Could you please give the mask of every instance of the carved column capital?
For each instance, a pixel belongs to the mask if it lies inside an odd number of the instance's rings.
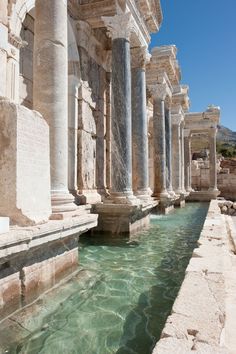
[[[184,129],[184,137],[187,138],[191,138],[191,130],[189,129]]]
[[[209,137],[211,137],[215,138],[217,133],[217,128],[216,127],[212,127],[212,128],[208,130]]]
[[[131,33],[134,26],[133,20],[130,12],[126,12],[128,13],[121,13],[117,14],[114,16],[110,17],[102,16],[102,19],[104,23],[108,30],[108,34],[112,39],[112,40],[120,38],[123,38],[129,40],[130,36]]]
[[[156,84],[154,85],[149,85],[148,88],[152,95],[154,99],[159,99],[164,101],[166,97],[168,94],[168,88],[166,84]]]
[[[175,125],[180,125],[183,120],[183,116],[180,114],[172,114],[172,124]]]
[[[145,46],[141,47],[139,47],[131,48],[131,67],[134,68],[145,68],[146,64],[150,61],[151,55],[148,51],[147,47]]]

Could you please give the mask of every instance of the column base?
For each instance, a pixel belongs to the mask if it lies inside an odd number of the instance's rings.
[[[136,206],[140,204],[141,202],[133,193],[132,191],[128,191],[124,192],[110,192],[110,196],[104,200],[104,204],[110,204],[127,205]]]
[[[151,200],[152,200],[152,192],[150,188],[146,188],[148,189],[139,190],[134,192],[135,196],[136,197],[142,201],[147,202]]]
[[[102,198],[101,196],[96,189],[89,189],[85,190],[82,190],[77,192],[77,194],[75,198],[75,201],[77,205],[94,204],[101,202]]]
[[[74,198],[70,193],[65,191],[66,192],[52,192],[51,195],[52,213],[50,217],[51,220],[61,220],[68,217],[76,216],[77,212],[77,207],[75,203],[74,204],[75,199]]]
[[[153,208],[155,208],[158,203],[157,201],[152,201],[152,203],[146,203],[137,205],[121,204],[109,203],[97,204],[94,209],[95,213],[99,214],[98,221],[98,227],[90,231],[93,233],[99,233],[104,232],[113,235],[130,235],[149,226],[150,218],[150,213]]]
[[[185,207],[185,200],[188,194],[186,191],[180,191],[180,193],[178,193],[178,195],[177,199],[176,199],[174,204],[176,207],[180,207],[181,208]]]

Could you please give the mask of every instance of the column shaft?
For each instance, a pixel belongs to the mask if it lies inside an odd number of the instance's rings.
[[[161,196],[165,197],[169,195],[168,194],[166,188],[166,150],[165,127],[165,106],[164,99],[154,98],[153,117],[153,123],[154,145],[154,196],[160,197]]]
[[[132,71],[132,129],[133,163],[133,189],[136,195],[140,196],[140,197],[149,195],[149,187],[148,154],[148,129],[147,122],[146,99],[146,80],[145,69],[139,68],[133,68]]]
[[[210,190],[217,191],[217,165],[216,146],[216,131],[212,132],[210,132],[209,137],[210,156],[209,157],[210,167],[209,165],[210,171]]]
[[[171,117],[171,113],[170,109],[167,109],[165,115],[166,135],[166,158],[167,174],[166,179],[168,193],[173,191],[172,184],[172,134]]]
[[[67,30],[67,1],[63,0],[52,0],[45,2],[40,0],[36,0],[35,5],[34,71],[34,95],[33,99],[34,109],[40,112],[49,124],[50,128],[50,154],[51,178],[52,208],[53,212],[61,212],[74,210],[75,206],[72,202],[73,198],[68,191],[68,84],[67,80],[68,76]]]
[[[185,165],[184,163],[185,169],[185,188],[187,192],[190,192],[191,190],[191,138],[188,134],[187,136],[184,136],[184,153]]]
[[[180,134],[181,154],[181,189],[184,194],[185,191],[185,174],[184,170],[185,166],[184,153],[184,128],[183,123],[181,123],[180,128]]]
[[[176,124],[172,125],[172,139],[173,153],[172,158],[173,178],[173,182],[172,180],[174,192],[178,194],[182,193],[181,172],[181,149],[180,128],[180,124]]]
[[[115,198],[115,195],[119,197],[132,195],[132,159],[131,136],[131,78],[130,55],[130,44],[128,40],[124,38],[117,38],[113,40],[112,47],[112,108],[111,129],[112,133],[111,150],[111,192]]]

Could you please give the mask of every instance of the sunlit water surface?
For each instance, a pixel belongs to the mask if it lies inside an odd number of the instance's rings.
[[[132,240],[115,238],[82,236],[80,240],[80,266],[83,274],[81,282],[76,279],[74,286],[74,291],[67,300],[59,305],[57,311],[47,316],[44,328],[33,333],[22,343],[10,350],[11,353],[72,354],[150,354],[159,337],[184,277],[185,270],[200,234],[207,211],[209,205],[202,203],[190,203],[183,209],[178,209],[168,216],[151,216],[151,227],[147,230],[136,235]]]

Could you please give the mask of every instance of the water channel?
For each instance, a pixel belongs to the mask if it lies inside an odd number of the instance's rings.
[[[132,239],[99,237],[81,236],[79,246],[81,277],[70,283],[70,295],[67,300],[60,303],[54,312],[44,317],[44,326],[39,330],[33,331],[24,341],[9,349],[8,353],[37,354],[151,354],[153,347],[158,340],[167,317],[170,313],[173,304],[184,277],[185,270],[200,234],[209,205],[205,203],[190,203],[183,209],[177,209],[171,214],[167,216],[152,215],[150,228],[136,235]],[[67,291],[65,286],[62,291]]]

